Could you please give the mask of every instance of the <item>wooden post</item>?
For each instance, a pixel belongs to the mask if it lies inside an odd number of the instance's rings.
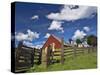
[[[46,66],[47,68],[50,64],[50,54],[51,46],[49,45],[47,49],[46,60]]]
[[[46,56],[46,69],[48,66],[48,61],[49,63],[48,58],[48,53]]]
[[[85,54],[85,49],[83,49],[83,54]]]
[[[94,47],[92,47],[92,52],[94,52]]]
[[[64,42],[62,37],[62,41],[61,52],[61,64],[64,64]]]
[[[46,69],[48,66],[48,53],[47,51],[46,58]],[[47,50],[48,52],[48,49]]]
[[[88,53],[90,53],[90,47],[88,47]]]
[[[33,50],[31,54],[31,63],[33,68],[34,62],[34,56],[35,52],[34,54],[35,48],[33,48]]]
[[[76,47],[73,47],[74,55],[73,53],[73,58],[77,57],[76,56]]]
[[[51,61],[51,65],[54,61],[53,58],[54,54],[54,53],[51,49],[51,55],[50,53],[51,56],[51,60],[50,58]]]
[[[42,49],[40,49],[39,54],[38,64],[41,64],[41,59],[42,53]]]
[[[15,62],[16,66],[15,64],[15,68],[17,68],[19,64],[19,59],[22,49],[21,51],[23,44],[23,42],[21,40],[18,45],[18,47],[15,53],[15,60],[16,58]]]

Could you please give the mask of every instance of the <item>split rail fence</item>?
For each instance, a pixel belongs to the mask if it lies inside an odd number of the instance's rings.
[[[55,51],[52,53],[51,48],[48,48],[47,52],[48,51],[47,57],[47,61],[46,64],[47,62],[46,66],[48,67],[48,66],[56,61],[58,61],[62,64],[64,64],[64,60],[68,60],[64,58],[69,57],[75,58],[80,55],[84,54],[88,53],[87,54],[92,52],[96,52],[97,51],[97,47],[82,47],[78,48],[80,47],[77,47],[73,46],[75,47],[64,45],[63,40],[62,41],[62,45],[61,50]],[[53,59],[57,57],[61,59],[59,60],[54,60],[56,59]],[[51,52],[51,53],[50,54],[50,52]]]

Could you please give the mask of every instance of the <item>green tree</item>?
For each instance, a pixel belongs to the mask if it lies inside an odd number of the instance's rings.
[[[95,47],[93,46],[97,46],[97,37],[94,35],[90,35],[88,36],[87,37],[87,42],[89,45]]]
[[[82,43],[80,39],[76,39],[77,46],[79,46],[77,45]]]

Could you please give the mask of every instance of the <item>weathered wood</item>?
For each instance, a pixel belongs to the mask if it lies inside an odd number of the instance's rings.
[[[42,56],[41,58],[42,54],[42,50],[40,48],[40,52],[38,64],[41,64],[41,60]]]
[[[69,51],[68,49],[68,51],[64,51],[64,53],[69,53],[74,51],[71,50]]]
[[[61,56],[61,54],[54,54],[54,56]]]
[[[90,53],[90,48],[88,46],[88,53]]]
[[[62,52],[59,50],[58,51],[54,51],[54,53],[58,52]]]
[[[77,48],[73,47],[73,53],[74,51],[73,58],[77,57],[76,56],[76,49]]]
[[[52,49],[50,44],[47,50],[46,59],[46,69],[50,64],[51,60],[50,59],[51,51]]]
[[[74,48],[70,47],[64,47],[64,50],[72,50]]]
[[[62,37],[62,41],[61,52],[61,64],[64,64],[64,41]]]
[[[35,63],[40,64],[41,64],[41,57],[42,55],[41,50],[38,49],[37,52],[35,48],[33,48],[25,46],[24,46],[21,42],[18,46],[16,53],[15,52],[16,56],[15,55],[16,59],[16,67],[15,65],[17,73],[19,70],[19,72],[23,70],[29,69],[29,68],[34,66]],[[36,61],[35,62],[35,60],[36,60]]]
[[[73,53],[68,53],[64,54],[64,56],[67,56],[75,54]]]

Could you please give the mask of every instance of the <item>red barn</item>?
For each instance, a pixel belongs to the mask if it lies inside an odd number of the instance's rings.
[[[44,49],[50,45],[54,44],[54,48],[57,49],[61,49],[61,39],[60,39],[57,37],[53,35],[50,35],[49,37],[43,46],[42,49]]]

